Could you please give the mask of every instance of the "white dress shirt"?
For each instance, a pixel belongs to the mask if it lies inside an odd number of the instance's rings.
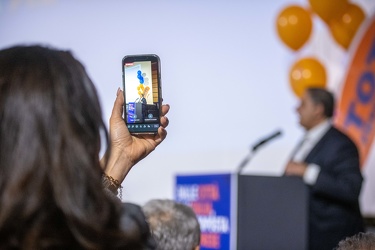
[[[327,119],[321,123],[311,129],[307,131],[300,146],[292,159],[293,161],[298,162],[303,162],[306,157],[320,140],[329,129],[331,126],[331,120]],[[320,166],[313,164],[308,164],[306,171],[303,177],[304,183],[311,185],[315,184],[319,174],[320,170]]]

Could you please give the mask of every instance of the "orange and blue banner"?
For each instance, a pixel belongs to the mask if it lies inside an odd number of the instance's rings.
[[[351,50],[352,54],[351,60],[348,66],[347,74],[344,81],[335,116],[335,124],[349,135],[354,141],[359,149],[362,166],[366,160],[372,145],[375,134],[375,16],[368,20],[361,29]]]

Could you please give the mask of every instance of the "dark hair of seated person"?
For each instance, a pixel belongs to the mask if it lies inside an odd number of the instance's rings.
[[[82,64],[74,58],[70,52],[36,45],[11,47],[0,51],[0,249],[153,249],[152,242],[147,241],[148,234],[137,227],[137,223],[122,204],[106,194],[102,187],[102,171],[99,161],[99,154],[102,143],[108,147],[108,137],[95,87],[86,72]],[[100,138],[106,138],[103,143]]]

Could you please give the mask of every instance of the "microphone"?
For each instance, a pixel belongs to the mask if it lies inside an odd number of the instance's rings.
[[[240,175],[243,169],[247,164],[256,150],[261,146],[279,136],[283,133],[281,132],[283,131],[279,130],[269,136],[261,140],[253,146],[251,151],[249,155],[247,155],[245,159],[241,162],[237,169],[237,174]]]
[[[261,146],[266,143],[274,139],[275,138],[276,138],[282,134],[282,132],[283,131],[279,130],[269,136],[261,140],[252,147],[252,151],[254,152],[255,151]]]

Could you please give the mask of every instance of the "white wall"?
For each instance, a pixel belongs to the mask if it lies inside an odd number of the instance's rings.
[[[197,0],[161,1],[143,0],[137,1],[103,0],[1,0],[0,5],[0,48],[21,43],[41,43],[72,50],[83,63],[98,88],[102,104],[104,117],[108,121],[117,88],[121,86],[121,58],[127,54],[154,53],[160,56],[162,63],[162,77],[164,101],[172,106],[168,116],[170,120],[167,139],[152,155],[134,167],[124,183],[125,200],[142,204],[150,198],[173,198],[174,178],[176,174],[184,174],[222,172],[234,172],[241,161],[248,153],[251,145],[278,129],[282,129],[283,136],[261,149],[246,168],[244,173],[277,175],[281,173],[290,152],[303,131],[299,126],[295,109],[298,102],[291,90],[288,81],[289,67],[300,57],[308,55],[316,56],[326,64],[329,77],[329,87],[335,91],[339,86],[345,66],[347,54],[333,42],[325,26],[315,17],[313,37],[299,53],[292,53],[278,38],[275,27],[275,19],[281,9],[293,3],[308,5],[308,0],[269,0],[259,1],[231,0],[201,1]],[[375,213],[375,202],[369,194],[362,204],[365,213]],[[366,9],[366,13],[373,13],[375,8],[373,0],[354,0]],[[370,188],[366,186],[364,192],[369,192]]]

